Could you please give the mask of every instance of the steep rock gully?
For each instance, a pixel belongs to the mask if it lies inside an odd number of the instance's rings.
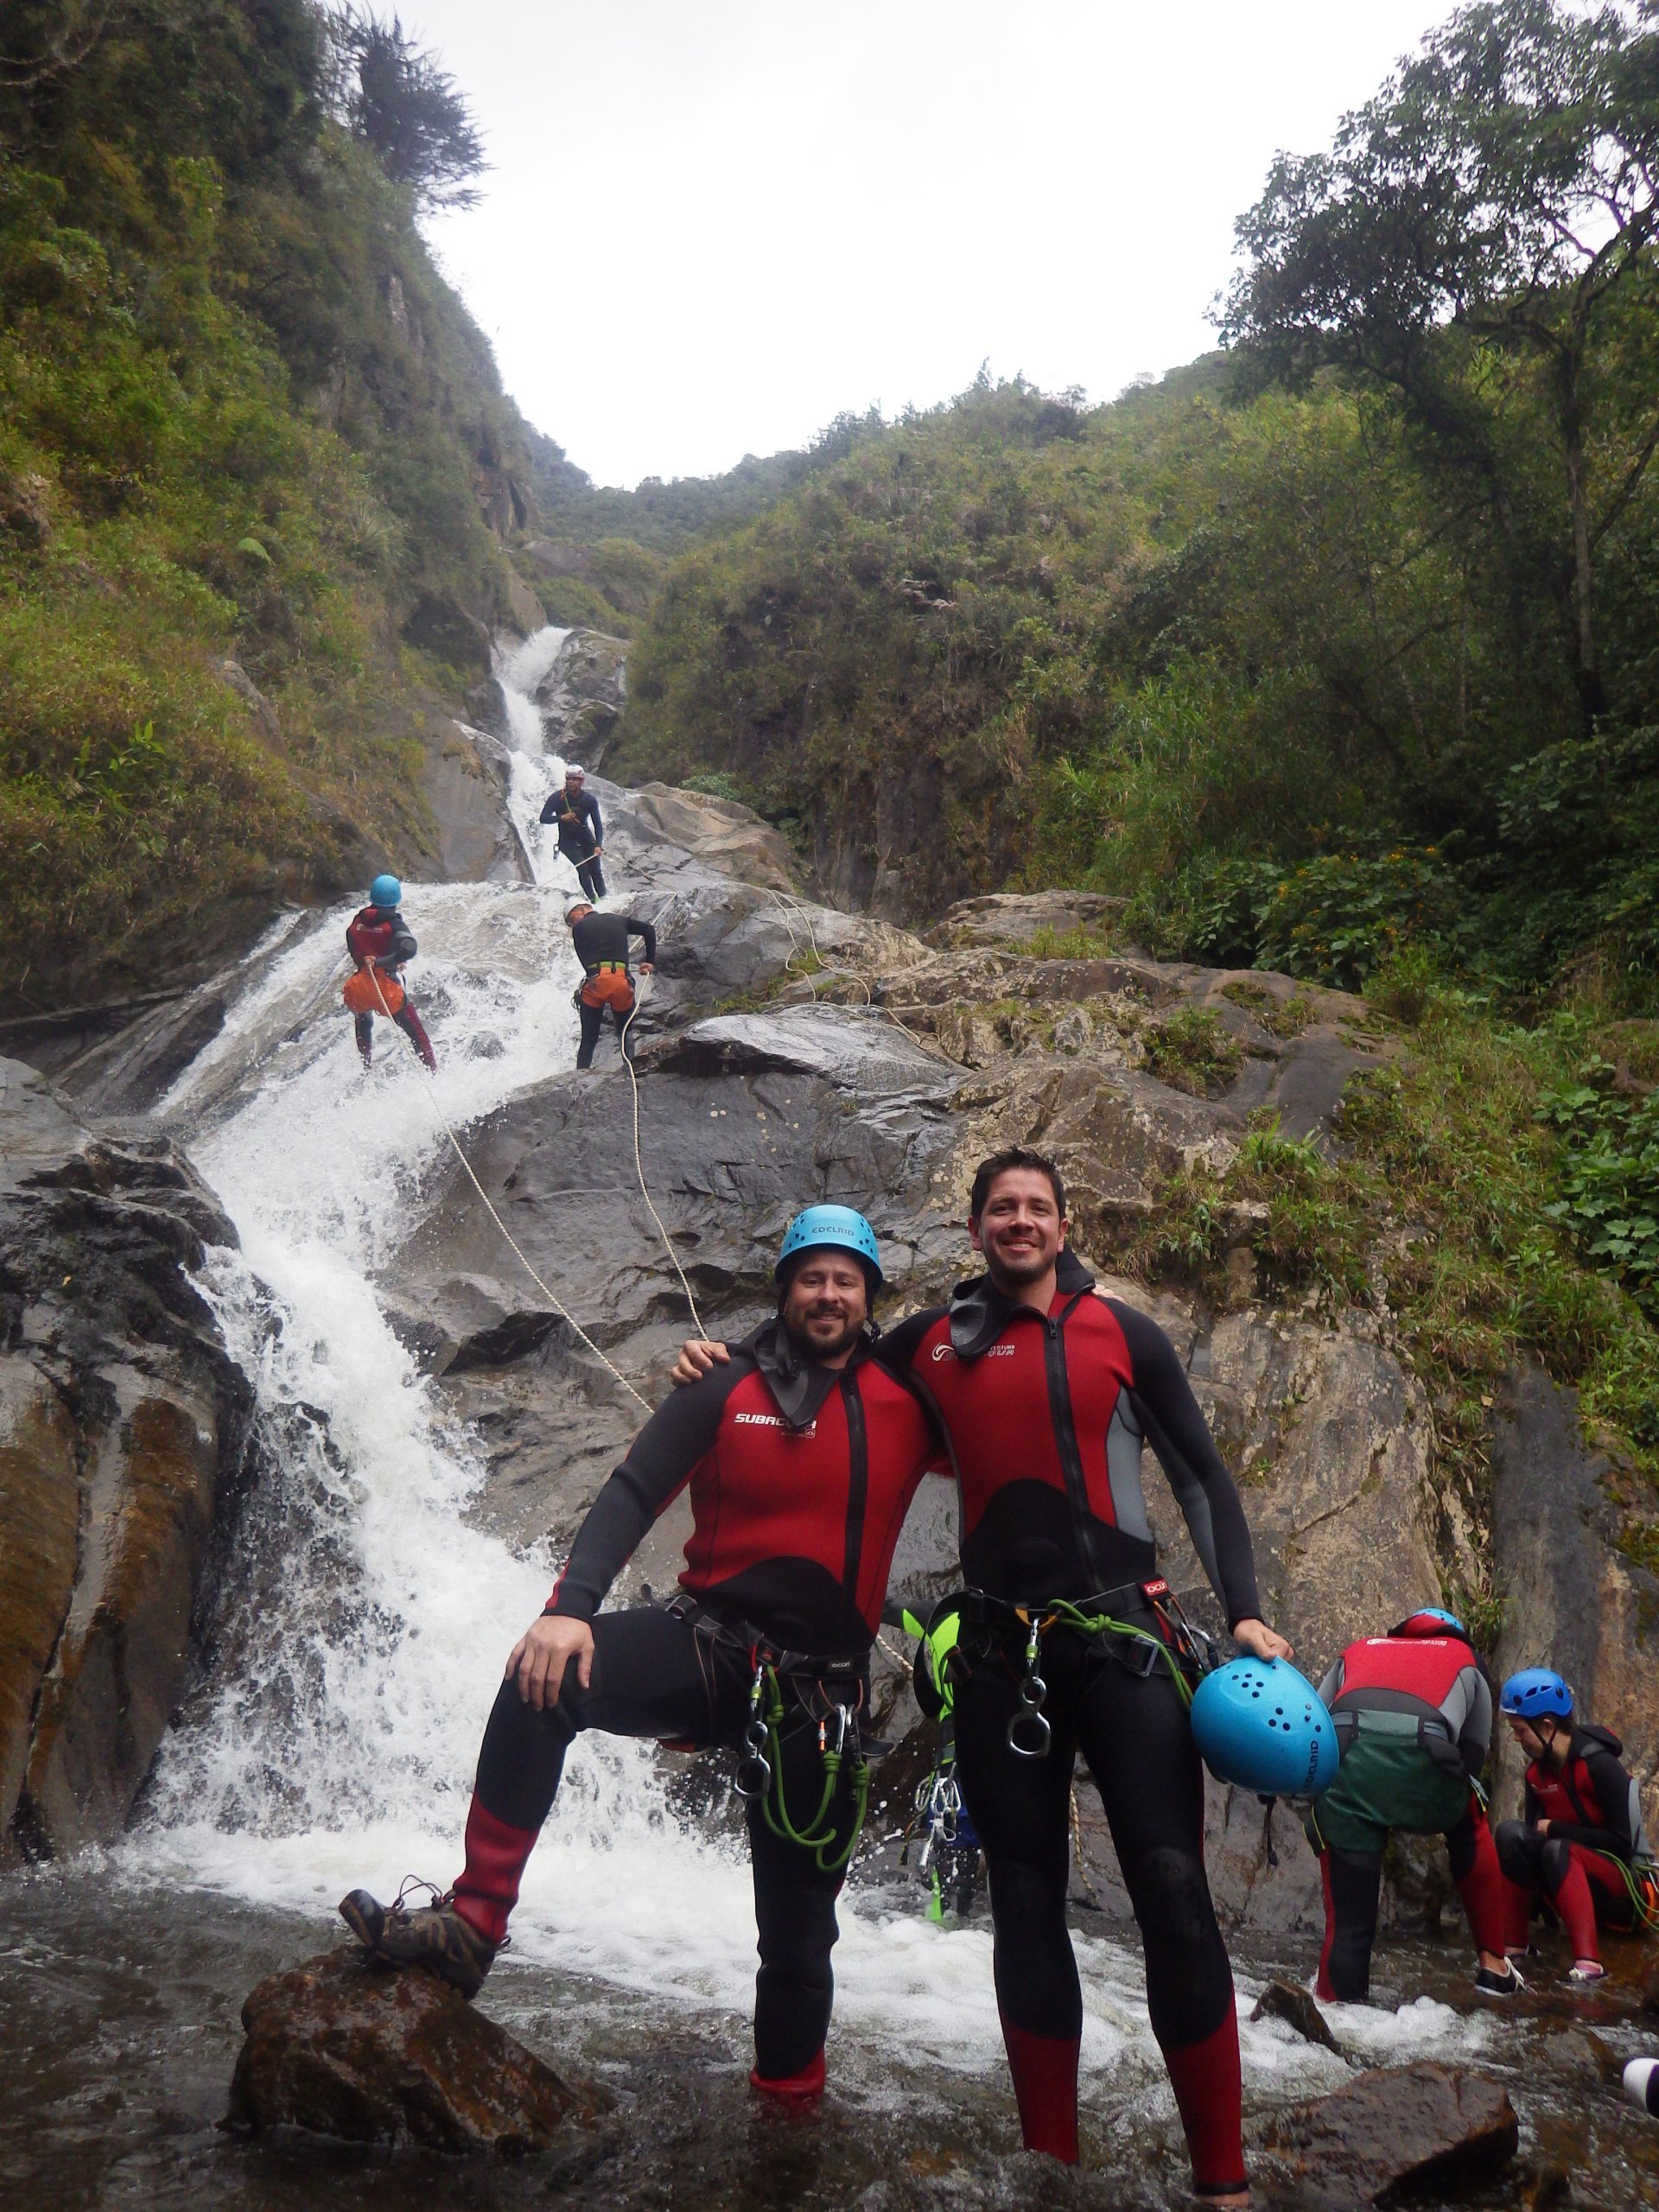
[[[626,2124],[602,2175],[491,2170],[220,2131],[243,1994],[326,1941],[344,1887],[451,1875],[472,1761],[499,1655],[541,1601],[556,1557],[639,1413],[543,1304],[466,1185],[431,1109],[439,1105],[531,1262],[647,1398],[657,1393],[688,1314],[633,1178],[631,1093],[607,1039],[592,1077],[574,1075],[573,963],[555,896],[568,874],[535,819],[566,730],[595,727],[589,668],[616,682],[617,658],[550,631],[503,655],[500,733],[467,734],[499,789],[502,835],[476,841],[484,881],[408,887],[422,957],[410,979],[441,1054],[433,1086],[383,1032],[374,1071],[360,1074],[336,996],[345,912],[286,914],[235,969],[54,1066],[111,1143],[181,1145],[240,1241],[207,1246],[193,1279],[252,1399],[252,1456],[198,1594],[194,1669],[125,1835],[108,1848],[0,1874],[0,1989],[11,2063],[0,2082],[0,2190],[51,2212],[73,2206],[518,2206],[582,2186],[621,2205],[1165,2205],[1185,2202],[1173,2113],[1150,2041],[1125,1904],[1086,1784],[1075,1923],[1085,1986],[1085,2169],[1075,2177],[1018,2156],[991,1996],[988,1923],[932,1927],[893,1840],[924,1755],[899,1669],[884,1667],[879,1710],[900,1743],[844,1911],[830,2099],[804,2122],[754,2109],[744,2083],[753,1956],[747,1880],[718,1765],[583,1743],[485,2002],[504,2025],[612,2091]],[[1293,1039],[1218,975],[1116,955],[1046,957],[1035,933],[1097,925],[1097,901],[970,901],[922,940],[801,900],[781,842],[741,810],[653,786],[632,794],[601,784],[615,887],[664,931],[661,982],[642,1029],[640,1144],[652,1190],[710,1327],[735,1334],[760,1313],[782,1223],[808,1198],[845,1197],[877,1220],[899,1309],[941,1289],[961,1268],[966,1173],[988,1145],[1017,1135],[1056,1151],[1074,1185],[1084,1249],[1105,1263],[1114,1230],[1181,1161],[1224,1161],[1253,1106],[1274,1106],[1294,1134],[1324,1128],[1348,1075],[1392,1049],[1352,1001],[1307,993]],[[1378,1313],[1341,1323],[1249,1300],[1219,1319],[1136,1293],[1171,1329],[1246,1487],[1271,1606],[1315,1672],[1348,1635],[1395,1618],[1484,1536],[1432,1489],[1427,1410]],[[1441,1867],[1416,1853],[1395,1868],[1373,2008],[1330,2008],[1342,2056],[1272,2019],[1244,2024],[1247,2102],[1257,2120],[1375,2065],[1430,2056],[1476,2064],[1508,2087],[1523,2121],[1516,2170],[1460,2203],[1541,2203],[1560,2165],[1580,2205],[1659,2202],[1659,2135],[1617,2100],[1617,2062],[1637,2048],[1635,1947],[1617,1952],[1611,1991],[1569,2003],[1554,1960],[1516,2013],[1478,2012]],[[1274,1971],[1306,1974],[1316,1949],[1316,1883],[1292,1818],[1214,1792],[1211,1852],[1245,2002]],[[1149,1072],[1147,1029],[1192,1002],[1214,1010],[1244,1055],[1218,1096],[1189,1097]],[[946,1579],[954,1510],[940,1484],[907,1530],[896,1580],[922,1595]],[[1509,1457],[1529,1467],[1529,1420],[1567,1462],[1576,1448],[1560,1404],[1525,1377],[1506,1415]],[[1607,1688],[1652,1775],[1652,1663],[1624,1651]],[[671,1580],[677,1535],[667,1522],[617,1593]],[[1163,1494],[1154,1509],[1177,1586],[1198,1580]],[[1524,1582],[1527,1512],[1500,1528]],[[1282,1010],[1292,987],[1252,977]]]

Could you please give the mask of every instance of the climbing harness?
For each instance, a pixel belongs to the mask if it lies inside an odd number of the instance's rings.
[[[785,1713],[779,1669],[757,1652],[751,1690],[750,1717],[738,1773],[747,1771],[750,1788],[734,1781],[741,1795],[759,1802],[767,1826],[776,1836],[810,1853],[820,1872],[838,1872],[850,1859],[867,1816],[871,1775],[861,1746],[856,1706],[830,1699],[820,1680],[812,1683],[823,1708],[817,1718],[818,1750],[824,1776],[818,1804],[808,1821],[797,1824],[787,1804],[782,1771],[782,1738]],[[853,1812],[844,1844],[830,1856],[839,1832],[833,1809],[850,1735]],[[831,1718],[836,1726],[833,1748],[828,1739]],[[799,1676],[791,1677],[798,1696]],[[765,1779],[753,1786],[764,1769]]]

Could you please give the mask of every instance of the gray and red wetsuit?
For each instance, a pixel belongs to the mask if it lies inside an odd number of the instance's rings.
[[[695,1748],[739,1743],[748,1719],[756,1655],[772,1655],[790,1699],[780,1738],[785,1803],[810,1809],[825,1784],[819,1724],[868,1700],[868,1664],[899,1531],[910,1500],[939,1451],[923,1406],[861,1347],[839,1372],[800,1357],[779,1322],[766,1325],[698,1384],[672,1393],[645,1426],[588,1512],[546,1610],[592,1623],[595,1647],[589,1688],[569,1668],[555,1708],[533,1711],[508,1681],[498,1694],[482,1745],[454,1905],[493,1942],[501,1941],[536,1835],[553,1805],[570,1741],[587,1727]],[[823,2087],[841,1872],[776,1833],[753,1801],[747,1813],[760,1957],[754,2022],[757,2086],[791,2095]],[[658,1516],[688,1486],[693,1522],[678,1597],[667,1606],[599,1611],[611,1584]],[[855,1818],[849,1769],[842,1770],[830,1813],[844,1839]]]
[[[1564,1764],[1535,1760],[1525,1771],[1524,1820],[1500,1822],[1495,1845],[1505,1881],[1505,1938],[1510,1948],[1524,1948],[1534,1899],[1545,1896],[1567,1929],[1575,1959],[1599,1960],[1598,1926],[1629,1929],[1635,1919],[1635,1906],[1624,1870],[1648,1854],[1637,1785],[1621,1762],[1622,1739],[1605,1728],[1582,1722],[1574,1727]],[[1541,1821],[1548,1821],[1548,1834],[1539,1833]]]
[[[1047,1758],[1020,1759],[1006,1741],[1021,1669],[1005,1650],[973,1667],[954,1692],[957,1778],[988,1861],[998,2003],[1027,2146],[1075,2161],[1081,1991],[1065,1918],[1073,1754],[1080,1748],[1096,1780],[1143,1939],[1150,2019],[1171,2075],[1201,2194],[1243,2186],[1240,2065],[1232,1976],[1204,1872],[1202,1773],[1182,1700],[1166,1668],[1125,1664],[1125,1650],[1054,1627],[1042,1646],[1052,1739]],[[1094,1292],[1092,1277],[1065,1251],[1048,1314],[1007,1302],[985,1278],[960,1286],[950,1306],[912,1316],[880,1338],[876,1357],[911,1380],[935,1409],[960,1484],[963,1581],[995,1599],[1039,1607],[1046,1599],[1103,1600],[1114,1617],[1155,1622],[1143,1585],[1159,1573],[1140,1472],[1147,1442],[1163,1465],[1230,1626],[1260,1613],[1249,1531],[1236,1489],[1211,1439],[1173,1345],[1149,1318]]]

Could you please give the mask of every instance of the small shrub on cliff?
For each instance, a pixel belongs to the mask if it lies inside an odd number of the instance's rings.
[[[1147,1069],[1167,1085],[1193,1096],[1217,1096],[1235,1078],[1245,1058],[1244,1050],[1211,1009],[1187,1006],[1148,1026],[1141,1035]]]

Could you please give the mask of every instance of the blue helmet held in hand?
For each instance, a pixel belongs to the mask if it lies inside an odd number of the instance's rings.
[[[1501,1713],[1527,1720],[1545,1715],[1563,1719],[1570,1717],[1574,1707],[1572,1694],[1563,1677],[1554,1670],[1543,1668],[1531,1668],[1519,1671],[1504,1681],[1500,1693],[1499,1704]]]
[[[836,1203],[810,1206],[795,1217],[785,1235],[773,1278],[781,1285],[788,1273],[788,1263],[794,1255],[810,1249],[826,1246],[845,1249],[857,1256],[872,1273],[878,1287],[883,1281],[876,1236],[867,1219],[855,1210]]]
[[[1288,1662],[1246,1656],[1205,1676],[1194,1695],[1190,1715],[1199,1754],[1217,1778],[1266,1796],[1317,1796],[1336,1778],[1340,1754],[1334,1726],[1316,1689]]]
[[[370,887],[370,904],[384,911],[396,910],[401,904],[402,888],[400,881],[397,877],[389,874],[381,874],[374,879]]]

